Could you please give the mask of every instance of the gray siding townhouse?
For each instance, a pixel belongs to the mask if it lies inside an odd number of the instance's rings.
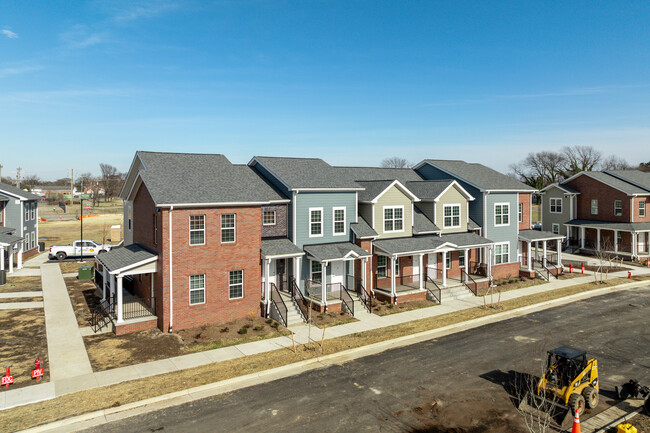
[[[0,270],[6,270],[11,273],[15,264],[18,269],[22,268],[22,261],[38,253],[38,204],[40,197],[8,184],[0,183]]]
[[[564,224],[577,217],[577,197],[580,193],[566,185],[555,183],[540,190],[539,194],[541,198],[542,230],[552,232],[558,234],[566,234],[567,239],[571,239],[569,227]]]
[[[366,268],[370,253],[351,242],[352,236],[351,225],[357,223],[357,194],[365,189],[346,176],[342,176],[331,166],[321,159],[311,158],[288,158],[255,156],[248,164],[291,200],[287,208],[287,241],[280,245],[278,240],[268,239],[262,244],[263,278],[264,284],[275,283],[273,274],[286,273],[291,288],[295,282],[296,287],[304,296],[308,296],[322,309],[336,310],[341,308],[340,300],[348,281],[352,280],[356,261],[362,268]]]
[[[553,257],[547,254],[547,242],[553,242],[557,250],[557,263],[554,272],[561,272],[561,248],[557,248],[564,236],[552,233],[530,230],[530,220],[531,196],[535,189],[503,174],[480,164],[454,160],[437,160],[427,159],[416,165],[415,170],[425,179],[437,180],[454,179],[471,195],[476,199],[469,203],[469,217],[481,227],[483,236],[493,241],[495,245],[487,250],[487,256],[482,256],[480,261],[487,261],[492,267],[492,275],[496,279],[519,275],[522,270],[525,275],[533,276],[537,261],[542,266],[547,266]],[[538,248],[542,244],[542,252],[540,257]],[[535,245],[534,257],[532,249]]]

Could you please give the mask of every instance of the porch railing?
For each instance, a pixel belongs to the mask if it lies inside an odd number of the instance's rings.
[[[109,299],[105,299],[98,304],[94,306],[91,312],[91,328],[95,334],[100,331],[111,323],[113,323],[113,307],[115,306],[110,303]]]
[[[425,282],[425,288],[430,296],[439,304],[441,304],[441,299],[442,299],[441,295],[442,291],[440,287],[429,277],[427,275]]]
[[[341,284],[339,294],[340,292],[340,299],[342,302],[342,306],[346,308],[347,309],[349,314],[354,317],[354,303],[352,298],[349,292],[344,285]]]
[[[556,279],[559,279],[559,275],[563,273],[563,268],[561,267],[555,262],[547,258],[547,266],[549,269],[549,271],[552,267],[555,271],[554,275]]]
[[[279,322],[286,327],[288,326],[288,310],[286,305],[276,285],[271,282],[270,285],[270,298],[271,302],[270,317]]]
[[[485,277],[487,277],[487,264],[485,263],[473,261],[469,261],[469,273],[480,276]]]
[[[461,269],[461,278],[464,276],[463,282],[466,287],[476,296],[478,296],[478,285],[476,281],[463,269]]]
[[[533,260],[541,266],[541,270],[540,268],[535,268],[535,270],[536,274],[540,276],[541,278],[547,280],[545,281],[550,281],[550,272],[548,268],[542,262],[538,260]]]
[[[296,282],[295,278],[292,278],[291,283],[291,292],[292,298],[294,302],[297,306],[300,313],[304,321],[307,322],[308,320],[308,304]]]
[[[153,308],[147,305],[143,300],[139,298],[131,297],[128,302],[123,302],[122,313],[123,319],[125,320],[141,318],[151,316],[155,316],[155,312]],[[150,297],[150,305],[155,305],[155,297]]]

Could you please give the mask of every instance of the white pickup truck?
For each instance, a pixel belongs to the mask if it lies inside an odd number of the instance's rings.
[[[50,247],[48,255],[49,259],[55,258],[62,261],[68,257],[78,257],[82,255],[84,256],[93,257],[101,253],[109,251],[112,247],[110,244],[99,244],[90,240],[78,240],[69,245],[62,246],[55,245]]]

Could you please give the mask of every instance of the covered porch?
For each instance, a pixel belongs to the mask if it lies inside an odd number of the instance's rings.
[[[565,224],[567,228],[567,233],[574,235],[569,237],[569,245],[587,254],[596,254],[600,252],[612,253],[630,259],[637,259],[650,257],[650,223],[633,223],[584,220],[571,220]]]
[[[523,273],[529,277],[534,277],[536,267],[548,270],[552,275],[557,275],[563,273],[562,256],[562,246],[565,236],[556,233],[537,230],[520,230],[518,235],[519,243],[519,259],[521,267],[520,274]],[[549,253],[549,250],[554,250],[555,254]]]
[[[345,307],[354,316],[353,309],[349,304],[354,303],[351,294],[355,293],[362,297],[367,296],[367,270],[371,254],[360,247],[350,242],[309,245],[304,245],[304,250],[307,254],[309,274],[305,281],[305,288],[301,287],[306,297],[323,310],[338,310]],[[360,262],[361,276],[354,276],[355,263]]]
[[[158,255],[138,243],[112,249],[111,251],[100,254],[96,257],[97,271],[101,276],[100,283],[102,295],[101,306],[114,322],[116,334],[121,334],[155,328],[157,326],[156,303],[154,292],[154,277],[157,272]],[[148,288],[142,283],[142,276],[148,277]]]
[[[280,302],[280,292],[289,294],[294,292],[294,285],[300,286],[300,279],[294,277],[300,274],[303,257],[306,253],[286,238],[275,238],[273,239],[263,239],[261,243],[262,273],[262,283],[261,298],[265,311],[264,315],[268,318],[271,314],[271,307],[273,302]]]
[[[5,271],[9,274],[13,273],[14,267],[18,269],[22,269],[22,260],[23,238],[15,234],[16,230],[8,227],[0,227],[0,270]],[[14,255],[16,255],[17,260],[15,266],[14,265]]]

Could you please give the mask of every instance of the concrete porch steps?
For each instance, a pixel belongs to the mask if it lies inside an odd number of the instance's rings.
[[[285,303],[287,307],[287,326],[290,326],[304,323],[302,316],[297,306],[294,302],[292,297],[288,293],[280,292],[280,294]]]
[[[442,288],[441,293],[442,301],[456,300],[470,297],[474,296],[472,292],[463,284],[455,285],[451,287]]]

